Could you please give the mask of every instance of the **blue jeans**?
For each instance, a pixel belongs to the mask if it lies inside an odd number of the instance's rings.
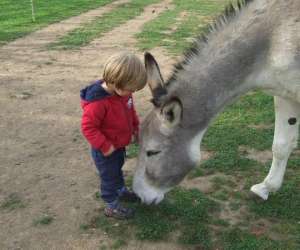
[[[107,203],[111,203],[117,200],[118,196],[118,191],[122,189],[125,186],[122,168],[125,158],[125,148],[115,150],[111,155],[106,157],[98,150],[92,149],[92,156],[96,166],[98,170],[101,181],[100,188],[101,198]]]

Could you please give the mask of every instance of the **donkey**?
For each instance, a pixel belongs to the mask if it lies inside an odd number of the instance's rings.
[[[164,194],[181,181],[184,177],[200,160],[200,143],[210,123],[225,106],[233,102],[242,95],[254,89],[261,89],[274,96],[275,110],[275,131],[272,149],[273,159],[270,170],[264,181],[251,187],[251,191],[266,201],[270,193],[278,190],[282,183],[288,158],[293,149],[297,146],[300,104],[300,0],[238,0],[237,5],[229,5],[221,16],[212,24],[204,35],[196,39],[195,43],[185,55],[183,60],[175,66],[172,76],[165,83],[162,77],[157,62],[150,53],[145,53],[145,65],[148,77],[148,84],[152,93],[154,106],[141,125],[140,150],[133,182],[133,189],[146,204],[157,203],[163,200]]]

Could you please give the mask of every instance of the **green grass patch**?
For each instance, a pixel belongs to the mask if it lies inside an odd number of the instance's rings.
[[[272,227],[272,231],[277,233],[280,235],[285,235],[287,239],[287,246],[289,246],[285,249],[300,249],[300,225],[299,223],[283,222],[281,223],[276,224]]]
[[[217,121],[217,123],[213,124],[209,129],[207,133],[207,139],[205,136],[203,141],[204,145],[210,150],[215,150],[217,149],[223,152],[237,150],[239,146],[243,145],[247,145],[248,147],[253,148],[258,150],[262,150],[271,149],[272,144],[273,140],[273,135],[274,131],[272,127],[272,129],[259,129],[248,127],[244,125],[239,126],[232,123],[223,122]],[[211,140],[218,137],[220,140]],[[220,138],[221,134],[223,136]]]
[[[300,163],[300,159],[299,157],[291,156],[288,162],[287,167],[289,169],[299,169]]]
[[[52,223],[54,219],[54,217],[49,215],[45,215],[35,220],[34,221],[33,223],[35,226],[40,225],[48,225]]]
[[[212,220],[213,213],[218,211],[219,207],[217,203],[205,197],[202,193],[197,190],[187,190],[180,188],[176,188],[168,194],[166,199],[163,202],[156,206],[149,206],[138,204],[130,205],[136,209],[136,214],[134,219],[126,221],[117,221],[107,218],[102,215],[93,218],[90,224],[80,226],[86,230],[89,228],[99,228],[103,230],[115,239],[125,240],[134,237],[139,240],[155,241],[168,240],[172,233],[178,233],[177,241],[182,244],[195,244],[203,246],[206,249],[210,247],[211,243],[210,233],[208,225]],[[131,230],[127,230],[130,226]]]
[[[276,241],[270,240],[271,239],[265,237],[261,237],[259,238],[254,235],[253,235],[246,231],[243,231],[237,228],[233,228],[223,233],[223,238],[222,242],[223,248],[225,250],[263,250],[286,249],[284,245]]]
[[[230,209],[233,211],[234,211],[238,210],[241,206],[240,202],[231,202],[229,205]]]
[[[233,122],[238,125],[247,125],[252,124],[256,125],[263,124],[273,124],[275,120],[274,114],[274,110],[273,97],[265,94],[260,91],[252,91],[238,100],[236,103],[228,107],[227,111],[222,114],[222,121],[226,122],[227,117]]]
[[[227,192],[224,190],[220,190],[215,192],[212,194],[212,197],[218,200],[225,201],[227,201],[229,199],[229,195],[228,192]]]
[[[122,247],[127,245],[126,241],[123,239],[119,239],[115,241],[112,245],[112,249],[118,249],[122,248]]]
[[[183,51],[190,46],[192,37],[194,37],[205,29],[208,23],[212,20],[212,16],[219,14],[224,7],[227,0],[218,1],[214,0],[189,0],[185,1],[175,0],[173,2],[174,7],[160,14],[159,17],[144,25],[142,32],[136,35],[139,42],[138,47],[143,50],[148,50],[157,47],[163,47],[167,49],[172,53],[176,54]]]
[[[223,219],[214,219],[212,222],[213,226],[214,225],[225,227],[228,227],[230,225],[229,222]]]
[[[258,203],[252,200],[251,199],[250,207],[252,211],[256,214],[260,216],[286,220],[292,221],[296,221],[300,222],[300,191],[299,193],[300,187],[300,179],[299,175],[291,180],[286,180],[281,188],[277,193],[271,194],[267,202],[262,203]]]
[[[63,1],[57,0],[46,1],[38,0],[34,0],[36,22],[32,22],[31,11],[31,5],[29,0],[0,0],[0,45],[18,38],[47,25],[51,23],[57,22],[69,17],[74,16],[91,9],[104,5],[113,1],[114,0],[67,0]]]
[[[196,166],[195,168],[191,170],[188,174],[188,178],[190,179],[203,176],[207,175],[207,171],[206,173],[205,169],[202,168],[202,166]]]
[[[101,195],[99,191],[95,192],[94,196],[96,200],[100,199],[101,197]]]
[[[236,103],[227,107],[223,113],[221,113],[210,127],[204,137],[202,144],[206,150],[210,150],[215,152],[214,156],[202,164],[203,168],[213,169],[230,174],[233,171],[252,171],[262,169],[262,164],[254,160],[248,159],[240,152],[239,147],[244,146],[258,150],[262,150],[271,149],[273,140],[274,129],[264,127],[260,129],[250,126],[253,125],[272,124],[274,121],[274,115],[273,98],[264,94],[258,90],[248,95],[244,96]]]
[[[297,242],[296,234],[293,230],[298,227],[290,224],[282,224],[289,228],[289,233],[293,235],[287,240],[272,240],[266,235],[258,237],[250,232],[248,228],[252,221],[254,223],[255,217],[250,214],[246,216],[243,230],[236,226],[231,226],[228,220],[220,219],[219,214],[222,206],[195,189],[188,190],[181,188],[176,188],[168,194],[163,202],[156,206],[148,206],[140,204],[129,205],[136,209],[135,217],[131,220],[120,221],[108,218],[101,214],[93,218],[89,224],[81,225],[79,228],[85,232],[90,229],[100,229],[107,233],[109,237],[113,238],[114,242],[110,249],[115,249],[121,248],[127,244],[129,240],[164,241],[176,240],[178,244],[188,247],[195,246],[201,249],[215,249],[222,245],[222,249],[246,249],[252,250],[259,249],[295,249]],[[234,211],[239,210],[241,203],[235,203],[229,206]],[[278,223],[276,228],[277,232],[282,232],[283,228]],[[219,228],[216,231],[215,227]]]
[[[131,2],[123,4],[114,9],[110,12],[105,14],[98,18],[90,22],[85,24],[69,33],[50,46],[50,48],[61,49],[73,49],[81,47],[86,45],[96,38],[98,38],[105,33],[133,18],[141,14],[147,5],[155,3],[160,0],[142,0],[144,1],[136,0],[132,0]]]
[[[26,207],[22,200],[20,196],[16,193],[12,193],[7,197],[1,205],[0,208],[4,210],[8,210],[11,211],[17,209]]]
[[[126,157],[128,158],[132,158],[137,157],[139,149],[139,148],[138,144],[134,143],[130,144],[126,149]]]
[[[213,177],[211,181],[214,183],[214,188],[216,189],[220,189],[222,187],[226,186],[232,188],[234,188],[236,185],[236,183],[229,179],[228,176],[216,176],[214,177]]]
[[[93,229],[98,228],[102,230],[114,239],[121,240],[125,240],[131,238],[131,235],[129,230],[128,229],[130,225],[130,221],[120,221],[114,220],[103,215],[99,215],[99,216],[94,217],[90,223],[85,225],[81,225],[81,228],[83,228],[86,230],[93,228]]]
[[[203,168],[208,168],[214,171],[218,170],[219,171],[226,173],[231,173],[235,171],[248,171],[252,169],[258,165],[258,162],[245,158],[240,155],[238,151],[228,150],[224,152],[217,152],[215,156],[212,158],[204,162],[202,165]]]

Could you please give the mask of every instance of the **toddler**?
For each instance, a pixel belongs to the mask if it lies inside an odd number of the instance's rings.
[[[132,93],[141,89],[146,85],[147,78],[145,68],[140,59],[131,53],[127,52],[123,52],[111,56],[107,61],[104,67],[103,78],[81,90],[81,104],[83,111],[81,126],[83,134],[91,146],[91,154],[99,174],[101,181],[100,189],[101,197],[106,204],[104,211],[105,216],[121,219],[126,219],[132,217],[134,213],[133,209],[127,208],[120,204],[120,201],[137,201],[138,199],[134,193],[129,191],[125,186],[122,168],[125,157],[125,146],[131,143],[132,138],[138,138],[139,128],[139,123],[133,103]]]

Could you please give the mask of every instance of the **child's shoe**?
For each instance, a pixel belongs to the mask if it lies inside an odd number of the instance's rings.
[[[132,208],[128,208],[124,207],[119,204],[114,208],[110,207],[106,207],[104,210],[104,214],[108,217],[112,217],[118,219],[129,219],[133,217],[134,215],[134,210]]]
[[[119,200],[125,202],[136,202],[140,201],[140,199],[135,193],[130,191],[126,188],[122,189],[119,193]]]

